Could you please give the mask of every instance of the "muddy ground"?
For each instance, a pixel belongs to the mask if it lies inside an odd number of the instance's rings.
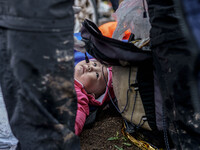
[[[110,107],[108,107],[108,105],[98,112],[95,123],[90,127],[84,128],[84,129],[80,136],[81,145],[81,149],[84,150],[139,150],[139,148],[135,147],[128,139],[124,138],[121,132],[123,122],[122,119],[115,109]]]

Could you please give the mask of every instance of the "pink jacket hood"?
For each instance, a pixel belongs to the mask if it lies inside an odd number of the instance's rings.
[[[87,93],[84,88],[82,84],[82,83],[75,79],[74,82],[74,86],[76,91],[78,104],[77,107],[77,112],[75,126],[75,132],[78,136],[80,134],[84,125],[86,118],[89,114],[89,106],[88,104],[96,106],[100,106],[105,102],[110,100],[109,93],[111,97],[114,98],[114,94],[112,82],[112,67],[108,68],[109,73],[108,74],[108,78],[107,87],[105,93],[97,99],[95,99],[93,95]]]

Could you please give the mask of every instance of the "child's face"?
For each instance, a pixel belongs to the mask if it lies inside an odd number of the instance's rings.
[[[82,83],[84,87],[87,92],[87,93],[91,94],[95,94],[95,98],[97,98],[105,92],[107,80],[108,80],[108,75],[107,68],[102,65],[102,64],[95,60],[90,60],[89,64],[88,62],[87,64],[85,60],[84,60],[80,62],[75,66],[75,69],[74,78],[81,82]],[[104,79],[103,72],[104,72],[105,77],[106,81]],[[103,71],[102,73],[102,68],[103,66]]]

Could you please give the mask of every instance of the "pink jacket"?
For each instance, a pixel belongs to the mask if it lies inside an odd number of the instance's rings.
[[[112,69],[110,66],[109,71],[108,86],[105,93],[97,99],[94,98],[93,95],[87,93],[83,87],[83,86],[79,81],[75,79],[74,82],[75,89],[76,91],[78,104],[77,107],[77,111],[75,123],[75,134],[78,135],[80,134],[84,126],[86,119],[86,118],[89,114],[89,104],[92,105],[97,106],[101,106],[105,101],[109,101],[110,99],[108,93],[108,88],[112,98],[114,98],[114,95],[112,83]]]

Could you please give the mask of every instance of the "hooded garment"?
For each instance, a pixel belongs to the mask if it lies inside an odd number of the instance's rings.
[[[109,92],[113,100],[114,96],[112,81],[112,67],[108,68],[108,79],[106,91],[98,98],[96,100],[93,95],[87,93],[85,89],[84,88],[82,83],[75,79],[74,82],[75,89],[76,91],[78,104],[77,107],[78,107],[76,116],[75,125],[75,134],[78,135],[81,133],[85,123],[87,115],[88,117],[90,112],[89,108],[89,104],[95,106],[102,106],[104,102],[108,101],[110,100],[109,96]]]

